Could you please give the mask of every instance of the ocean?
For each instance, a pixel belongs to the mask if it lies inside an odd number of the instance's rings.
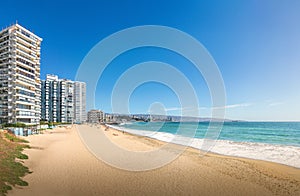
[[[274,162],[300,168],[300,122],[224,122],[222,129],[214,145],[210,150],[212,152],[225,155],[249,158]],[[209,124],[208,122],[201,122],[197,123],[193,122],[134,122],[130,123],[125,123],[113,127],[120,130],[139,135],[145,136],[163,141],[170,142],[181,144],[180,137],[183,142],[185,137],[192,137],[189,146],[199,149],[203,149],[203,143],[205,138],[207,138],[207,131]],[[177,132],[180,125],[180,133]],[[177,138],[175,142],[174,140],[175,134]]]

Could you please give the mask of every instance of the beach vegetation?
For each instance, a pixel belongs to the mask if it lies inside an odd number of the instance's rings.
[[[25,148],[29,148],[29,146],[25,144],[26,140],[18,138],[12,134],[6,133],[0,133],[0,195],[6,195],[8,191],[12,189],[12,187],[16,185],[22,186],[26,186],[29,184],[20,178],[24,177],[28,173],[30,173],[29,169],[23,165],[20,159],[28,159],[28,156],[22,153]]]
[[[4,133],[5,138],[13,142],[24,143],[28,143],[28,141],[24,139],[19,138],[12,134],[8,133]]]
[[[19,127],[17,128],[21,127],[19,128],[25,128],[27,125],[23,123],[7,123],[2,125],[4,126],[2,127]]]

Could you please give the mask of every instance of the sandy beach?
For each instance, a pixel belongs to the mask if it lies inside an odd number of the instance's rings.
[[[64,128],[57,128],[39,135],[33,135],[25,138],[30,142],[31,149],[23,150],[30,158],[23,163],[29,167],[32,173],[25,176],[23,179],[29,183],[29,187],[15,187],[8,195],[110,195],[300,195],[300,169],[295,168],[269,162],[210,154],[200,157],[198,150],[190,148],[174,161],[163,167],[153,170],[141,172],[132,172],[119,169],[113,167],[96,158],[86,147],[83,143],[75,126],[70,129]],[[91,127],[87,125],[76,125],[89,131],[91,129],[96,129],[103,132],[114,143],[128,149],[138,151],[150,150],[162,146],[164,142],[120,132],[111,128],[105,132],[103,127]]]

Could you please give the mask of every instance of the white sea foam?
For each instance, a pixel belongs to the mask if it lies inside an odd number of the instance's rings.
[[[211,141],[213,145],[210,151],[219,154],[240,157],[255,159],[274,162],[300,168],[300,147],[292,146],[280,145],[260,143],[246,142],[239,142],[224,140],[219,140],[215,141]],[[204,145],[204,139],[194,138],[188,138],[168,133],[129,129],[121,127],[109,125],[110,127],[133,134],[152,138],[157,139],[161,141],[168,142],[185,145],[189,144],[189,146],[199,149],[206,149]],[[205,140],[206,143],[209,140]]]
[[[123,125],[128,125],[133,123],[131,122],[124,122],[119,124],[122,126]]]

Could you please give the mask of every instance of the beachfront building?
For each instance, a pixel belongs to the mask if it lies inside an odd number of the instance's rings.
[[[90,123],[99,123],[104,122],[105,114],[103,111],[99,110],[92,109],[94,110],[90,110],[87,115],[87,122]]]
[[[105,114],[105,118],[104,121],[108,123],[112,123],[117,121],[117,117],[115,115],[111,114]]]
[[[86,97],[85,99],[86,93],[86,84],[83,82],[72,81],[67,79],[60,79],[55,75],[47,74],[46,80],[42,80],[42,101],[41,120],[51,122],[76,123],[81,123],[86,121]]]
[[[87,117],[87,122],[90,123],[99,123],[100,121],[100,111],[98,110],[90,110],[89,112],[88,110]]]
[[[74,82],[70,80],[63,79],[59,79],[56,75],[47,74],[46,80],[42,80],[42,95],[41,104],[42,102],[41,109],[41,121],[72,123],[74,116]]]
[[[40,119],[41,106],[41,93],[40,70],[40,48],[42,39],[33,33],[18,24],[15,24],[0,31],[0,123],[16,123],[18,122],[28,124],[38,124]]]
[[[83,123],[87,121],[86,106],[86,83],[77,81],[75,81],[74,84],[74,122],[77,123]]]
[[[101,111],[100,114],[100,122],[105,122],[106,115],[105,112]]]
[[[74,122],[74,82],[70,80],[64,79],[60,79],[59,82],[58,94],[59,98],[58,105],[58,122],[65,122],[70,123]]]
[[[59,85],[58,76],[54,75],[49,75],[48,73],[46,80],[42,80],[41,85],[41,93],[42,91],[41,98],[41,121],[57,122],[58,120],[58,102],[59,96],[58,91]]]

